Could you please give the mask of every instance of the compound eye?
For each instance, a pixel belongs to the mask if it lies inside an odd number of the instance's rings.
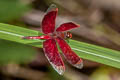
[[[67,38],[72,38],[72,34],[69,32],[67,32]]]

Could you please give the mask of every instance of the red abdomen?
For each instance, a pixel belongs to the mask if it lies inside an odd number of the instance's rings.
[[[48,35],[43,35],[41,36],[31,36],[23,37],[23,39],[48,39],[52,38]]]

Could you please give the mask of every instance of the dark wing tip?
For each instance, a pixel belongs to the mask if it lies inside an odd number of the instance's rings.
[[[82,69],[83,67],[83,62],[81,58],[77,63],[72,66],[74,66],[79,69]]]
[[[76,27],[80,27],[81,26],[77,23],[73,22],[68,22],[74,25],[76,25]]]
[[[46,12],[49,13],[47,12],[56,11],[57,13],[58,9],[57,6],[55,4],[51,4],[49,8],[48,8]]]
[[[65,71],[65,66],[57,66],[53,64],[52,63],[53,68],[61,75],[63,75]]]

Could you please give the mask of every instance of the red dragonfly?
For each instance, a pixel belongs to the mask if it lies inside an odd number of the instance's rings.
[[[72,34],[70,32],[66,32],[69,30],[74,28],[78,28],[80,26],[72,22],[64,23],[59,26],[61,27],[58,27],[55,31],[55,21],[58,10],[58,8],[51,6],[50,5],[50,9],[47,12],[42,21],[42,30],[45,35],[39,36],[28,36],[23,38],[26,39],[45,39],[45,41],[43,43],[43,48],[45,55],[50,63],[57,72],[61,75],[64,73],[65,69],[65,67],[62,59],[59,52],[58,51],[56,43],[57,42],[61,50],[64,55],[64,56],[69,63],[78,68],[82,68],[83,66],[83,62],[81,58],[77,55],[76,54],[70,47],[66,42],[64,39],[68,38],[72,38]]]

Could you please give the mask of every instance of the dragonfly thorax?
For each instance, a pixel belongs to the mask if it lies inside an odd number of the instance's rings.
[[[68,38],[72,38],[72,34],[69,32],[57,32],[49,35],[54,38],[55,38],[59,36],[60,37],[64,39]]]

